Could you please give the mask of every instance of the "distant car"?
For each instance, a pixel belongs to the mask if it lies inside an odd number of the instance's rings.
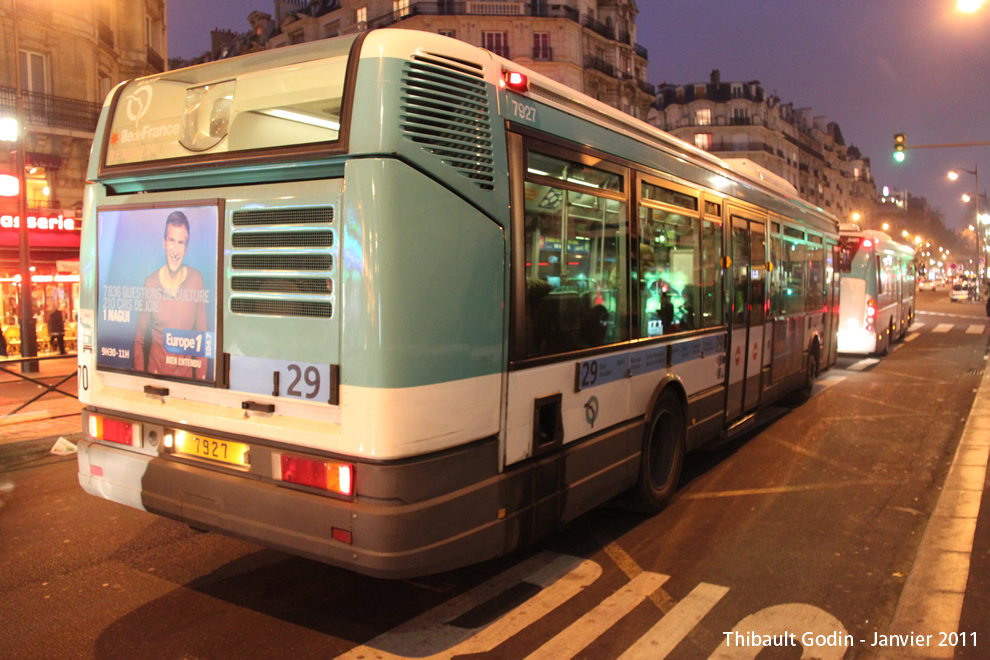
[[[952,285],[950,292],[950,301],[955,302],[959,300],[967,300],[969,297],[969,289],[967,285],[963,283],[957,282]]]
[[[929,291],[936,291],[936,280],[922,280],[919,284],[919,290],[922,291],[928,290]]]

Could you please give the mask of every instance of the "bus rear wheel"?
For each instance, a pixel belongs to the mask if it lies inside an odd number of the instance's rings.
[[[668,504],[677,488],[685,453],[685,421],[679,398],[673,391],[667,390],[660,395],[644,435],[638,489],[639,503],[644,511],[651,513],[659,512]]]

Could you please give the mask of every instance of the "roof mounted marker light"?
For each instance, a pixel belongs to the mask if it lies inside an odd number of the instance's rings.
[[[519,72],[503,70],[502,75],[502,85],[513,91],[521,93],[528,91],[528,77]]]

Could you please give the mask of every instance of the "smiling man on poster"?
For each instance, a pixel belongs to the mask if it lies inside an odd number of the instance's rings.
[[[190,239],[190,226],[186,215],[180,211],[173,211],[166,218],[163,246],[165,251],[165,264],[147,277],[144,283],[144,296],[146,303],[138,314],[134,340],[134,369],[161,375],[200,380],[207,379],[207,364],[203,344],[208,329],[206,305],[209,297],[202,274],[196,269],[183,263]]]

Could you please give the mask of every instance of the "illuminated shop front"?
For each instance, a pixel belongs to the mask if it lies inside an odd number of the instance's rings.
[[[79,265],[80,221],[73,212],[52,209],[30,212],[27,217],[32,285],[33,311],[36,322],[39,356],[51,352],[52,348],[47,327],[48,313],[54,306],[61,310],[64,318],[66,345],[71,350],[75,349],[76,314],[79,291]],[[2,204],[0,208],[0,324],[8,344],[8,356],[18,356],[20,343],[21,283],[19,256],[19,220],[12,205]]]

